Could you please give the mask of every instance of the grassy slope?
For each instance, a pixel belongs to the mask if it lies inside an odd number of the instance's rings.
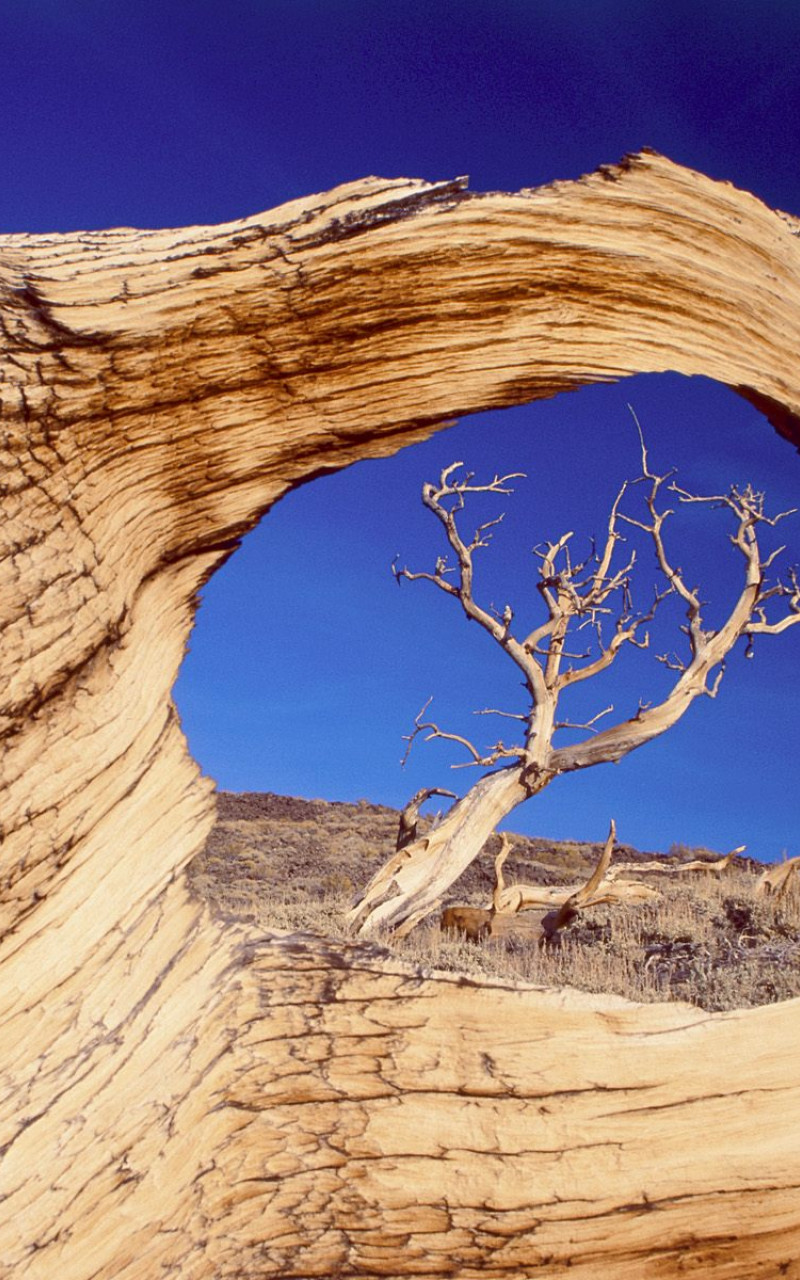
[[[800,994],[800,896],[796,891],[778,905],[753,898],[757,866],[742,858],[723,879],[701,873],[674,878],[652,877],[665,891],[659,901],[641,906],[591,908],[564,936],[560,946],[543,951],[523,945],[477,947],[443,938],[434,919],[420,927],[403,943],[385,942],[392,950],[427,969],[448,969],[550,985],[570,985],[593,991],[611,991],[638,1000],[683,999],[712,1010],[766,1003]],[[268,929],[302,929],[340,938],[346,936],[343,917],[355,892],[394,850],[399,813],[382,806],[304,800],[259,793],[218,795],[218,821],[203,852],[189,866],[192,888],[226,918],[251,920]],[[554,842],[517,836],[505,869],[507,883],[573,884],[584,878],[599,856],[601,843]],[[493,882],[495,838],[449,893],[446,901],[487,905]],[[618,845],[615,860],[649,860],[656,856]],[[706,851],[684,850],[688,858]]]

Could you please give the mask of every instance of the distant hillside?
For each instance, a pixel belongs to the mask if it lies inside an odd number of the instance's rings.
[[[400,812],[364,801],[352,803],[300,799],[268,793],[217,793],[218,821],[201,856],[192,864],[192,877],[197,885],[208,876],[208,896],[220,900],[210,887],[230,884],[225,903],[237,888],[239,901],[244,902],[250,890],[291,889],[313,895],[335,882],[338,886],[354,893],[394,851]],[[549,884],[571,883],[595,865],[604,842],[551,841],[514,835],[514,850],[506,864],[506,879]],[[499,843],[490,841],[484,853],[453,886],[447,900],[489,895],[494,882],[492,860]],[[621,843],[618,856],[630,860],[647,860],[660,855],[642,852]],[[429,828],[432,818],[421,819],[420,830]]]
[[[796,893],[776,904],[753,897],[758,864],[742,858],[723,878],[703,873],[650,877],[664,892],[658,902],[632,907],[596,907],[583,913],[556,948],[479,946],[443,938],[436,918],[422,925],[403,943],[385,939],[391,950],[424,967],[456,970],[498,978],[612,991],[640,1000],[680,998],[714,1009],[765,1003],[800,994],[800,902]],[[343,917],[355,893],[395,849],[399,811],[363,801],[355,804],[299,799],[270,793],[218,794],[218,820],[204,849],[188,867],[192,890],[224,918],[255,921],[268,930],[304,930],[340,938],[347,936]],[[507,883],[576,884],[595,866],[603,844],[516,837],[505,868]],[[482,855],[452,887],[445,901],[486,905],[494,883],[493,860],[500,837],[492,837]],[[632,862],[668,859],[618,844],[614,859]],[[711,853],[685,848],[671,862]]]

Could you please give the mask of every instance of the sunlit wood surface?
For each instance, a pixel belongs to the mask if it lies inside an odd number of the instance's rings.
[[[713,1016],[683,1005],[635,1007],[617,999],[416,977],[372,950],[221,928],[188,896],[181,873],[212,825],[213,792],[189,757],[170,697],[200,586],[280,494],[326,470],[400,449],[460,414],[522,402],[586,383],[666,369],[718,378],[754,400],[787,439],[800,444],[800,246],[796,221],[735,190],[647,153],[578,181],[516,194],[471,195],[461,183],[367,180],[221,227],[0,238],[0,456],[3,490],[0,639],[3,668],[0,906],[0,1275],[26,1280],[133,1280],[284,1276],[563,1276],[643,1280],[689,1274],[723,1280],[800,1275],[800,1010],[797,1003]]]

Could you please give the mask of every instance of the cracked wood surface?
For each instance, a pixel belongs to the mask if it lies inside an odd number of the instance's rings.
[[[0,238],[0,460],[4,517],[0,530],[0,649],[4,678],[0,725],[0,1274],[32,1280],[141,1280],[146,1277],[549,1275],[735,1277],[800,1276],[800,1092],[798,1003],[712,1017],[683,1006],[635,1007],[613,999],[414,977],[371,950],[220,927],[188,896],[180,873],[211,827],[212,790],[188,756],[170,696],[192,621],[196,591],[280,494],[326,470],[397,450],[454,417],[648,369],[703,373],[741,390],[794,444],[800,443],[800,246],[796,221],[731,188],[647,153],[578,181],[511,195],[471,195],[463,184],[371,179],[221,227]]]

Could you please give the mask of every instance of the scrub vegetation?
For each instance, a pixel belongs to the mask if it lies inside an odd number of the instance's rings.
[[[639,877],[662,892],[650,901],[586,907],[552,946],[541,947],[522,937],[476,944],[441,933],[437,914],[403,937],[379,935],[378,945],[426,971],[445,970],[496,979],[614,993],[639,1001],[684,1000],[713,1011],[768,1003],[800,995],[800,894],[796,881],[779,895],[757,895],[755,887],[764,868],[750,859],[736,858],[723,874],[692,873],[677,875],[641,870]],[[340,940],[352,937],[346,918],[356,890],[395,848],[400,816],[396,810],[367,803],[345,804],[253,793],[238,795],[223,793],[218,797],[218,821],[203,852],[189,866],[192,888],[226,919],[252,921],[269,931],[305,931]],[[603,845],[515,836],[504,868],[509,880],[558,887],[585,880],[599,860]],[[447,893],[443,906],[453,902],[487,907],[495,884],[494,864],[501,838],[493,836],[484,851]],[[613,862],[681,864],[718,856],[710,850],[673,845],[668,854],[646,853],[617,843]],[[419,831],[428,829],[431,820],[422,818]]]

